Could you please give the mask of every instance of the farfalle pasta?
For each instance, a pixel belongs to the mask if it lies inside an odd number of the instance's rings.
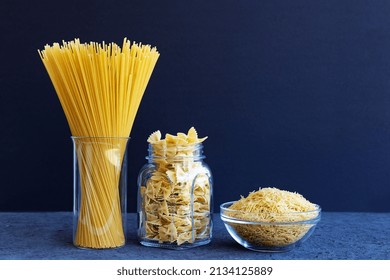
[[[142,243],[159,244],[168,243],[177,246],[196,243],[203,240],[209,240],[211,236],[211,174],[209,169],[203,161],[202,148],[202,143],[207,137],[199,138],[196,130],[192,126],[187,133],[167,134],[163,140],[160,130],[152,133],[147,140],[149,144],[149,163],[142,170],[139,177],[139,212],[141,224],[139,234]]]

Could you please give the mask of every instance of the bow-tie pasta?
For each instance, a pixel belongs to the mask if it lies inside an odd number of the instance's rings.
[[[160,130],[152,133],[147,140],[149,144],[149,172],[146,180],[141,183],[140,192],[140,200],[144,223],[144,238],[162,243],[173,243],[178,246],[187,243],[193,243],[211,236],[211,215],[210,210],[211,200],[211,175],[209,169],[203,164],[202,143],[207,137],[199,138],[196,130],[192,126],[186,134],[180,132],[175,135],[167,134],[163,140]]]

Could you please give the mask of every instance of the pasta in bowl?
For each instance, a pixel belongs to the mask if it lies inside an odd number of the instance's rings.
[[[250,250],[268,252],[282,252],[291,250],[299,245],[306,240],[313,232],[321,217],[321,210],[320,206],[309,202],[302,197],[291,197],[299,194],[291,193],[278,193],[275,196],[275,192],[279,192],[280,190],[267,188],[261,196],[257,193],[252,193],[247,197],[240,200],[223,203],[220,207],[220,216],[227,230],[234,240],[244,247]],[[293,204],[298,210],[300,205],[310,209],[305,211],[300,211],[289,209]],[[260,199],[254,204],[252,196],[260,196]],[[279,196],[288,195],[283,199],[287,199],[287,203]],[[271,193],[273,194],[273,199],[266,195]],[[271,207],[275,202],[277,206]]]

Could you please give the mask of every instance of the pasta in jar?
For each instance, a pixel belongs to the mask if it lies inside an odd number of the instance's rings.
[[[193,247],[209,243],[211,239],[212,225],[212,176],[209,168],[204,162],[203,147],[202,142],[208,138],[198,138],[196,130],[192,126],[187,133],[177,133],[177,135],[166,134],[163,140],[160,131],[153,132],[148,139],[149,149],[148,163],[142,169],[139,175],[138,182],[139,191],[138,206],[139,223],[138,236],[141,244],[148,246],[172,248],[176,249]]]

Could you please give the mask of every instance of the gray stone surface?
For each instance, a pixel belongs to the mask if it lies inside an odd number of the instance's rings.
[[[314,259],[390,259],[390,213],[325,212],[313,235],[301,246],[289,252],[283,253],[262,253],[250,251],[237,244],[229,235],[225,229],[217,213],[214,217],[215,223],[212,242],[204,246],[187,250],[176,251],[156,248],[149,248],[139,245],[136,236],[136,214],[129,214],[128,229],[128,240],[126,245],[120,249],[98,250],[88,250],[75,248],[72,243],[72,214],[68,212],[28,213],[6,213],[0,213],[0,259],[124,259],[227,259],[286,259],[290,260],[301,259],[309,260]]]

